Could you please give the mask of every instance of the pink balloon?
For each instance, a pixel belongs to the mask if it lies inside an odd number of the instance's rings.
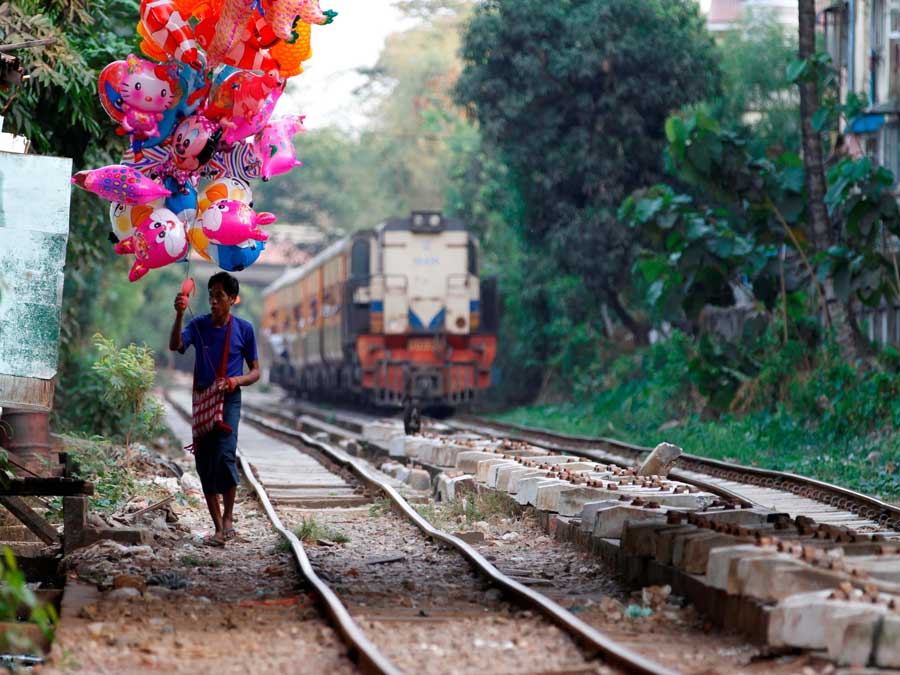
[[[188,244],[186,226],[170,209],[160,208],[155,210],[136,227],[132,236],[118,243],[114,248],[119,255],[135,254],[135,261],[129,273],[129,281],[136,281],[153,269],[158,269],[181,259],[187,254]]]
[[[226,146],[253,135],[262,129],[269,120],[284,89],[286,80],[280,76],[276,68],[263,74],[240,70],[232,73],[213,85],[204,112],[205,116],[220,123],[224,131],[222,141]]]
[[[301,166],[303,162],[296,160],[296,153],[293,141],[293,135],[306,131],[303,125],[304,116],[292,115],[270,121],[254,138],[253,145],[254,152],[261,165],[259,173],[263,180],[269,180],[272,176],[286,173],[296,167]]]
[[[71,182],[80,187],[110,201],[130,205],[145,204],[171,195],[171,191],[133,168],[125,165],[112,165],[79,172],[72,177]]]
[[[276,217],[269,212],[256,213],[249,205],[237,200],[222,199],[212,203],[204,212],[201,218],[202,229],[210,243],[224,245],[239,245],[249,240],[266,241],[269,235],[258,226],[276,222]]]

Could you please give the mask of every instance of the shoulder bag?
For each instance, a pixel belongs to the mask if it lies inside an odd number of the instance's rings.
[[[224,401],[225,391],[216,389],[215,381],[226,376],[227,362],[230,346],[230,339],[233,317],[229,317],[229,321],[224,341],[222,358],[213,383],[202,391],[196,389],[196,373],[193,392],[192,421],[193,436],[195,440],[204,436],[217,429],[229,434],[233,429],[224,422]],[[207,359],[209,359],[209,354],[203,345],[202,347]]]

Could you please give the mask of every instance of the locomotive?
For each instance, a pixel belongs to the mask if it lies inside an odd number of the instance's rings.
[[[359,231],[331,245],[301,267],[290,269],[264,290],[262,358],[268,380],[296,394],[357,401],[380,407],[423,409],[451,409],[468,405],[491,384],[491,367],[495,358],[498,309],[496,278],[479,278],[479,243],[462,222],[437,212],[414,211],[408,218],[392,218],[371,229]]]

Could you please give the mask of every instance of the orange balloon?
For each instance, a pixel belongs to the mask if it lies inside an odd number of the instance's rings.
[[[279,64],[279,72],[284,77],[289,77],[303,73],[302,62],[309,59],[312,55],[311,46],[311,25],[303,22],[298,22],[295,29],[299,36],[293,44],[281,41],[270,48],[270,54]]]
[[[143,38],[140,44],[141,51],[149,58],[157,61],[164,62],[170,60],[165,51],[150,37],[144,26],[142,20],[137,23],[137,33]]]

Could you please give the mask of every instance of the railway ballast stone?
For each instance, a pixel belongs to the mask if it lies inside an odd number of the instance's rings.
[[[409,473],[404,480],[405,483],[415,490],[424,491],[430,491],[431,487],[431,475],[424,469],[413,468],[409,470]]]
[[[355,457],[360,456],[361,446],[355,439],[340,439],[338,442],[338,446],[346,452]]]
[[[644,461],[638,471],[638,475],[645,476],[656,475],[664,477],[668,475],[668,473],[678,458],[684,452],[681,448],[672,444],[664,442],[656,446],[650,454]]]

